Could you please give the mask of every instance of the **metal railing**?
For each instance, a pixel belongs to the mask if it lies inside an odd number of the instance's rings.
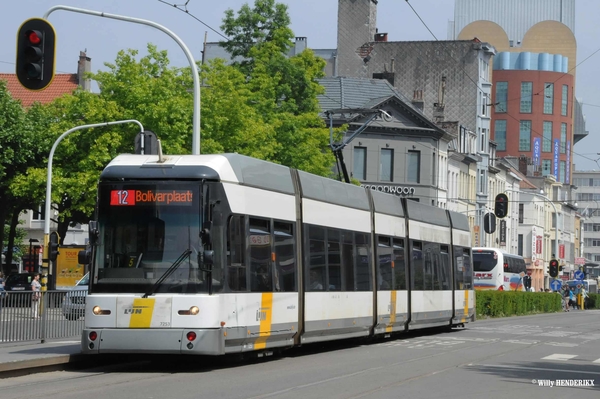
[[[40,292],[41,296],[37,301],[31,291],[18,292],[10,291],[0,297],[0,344],[31,341],[38,341],[43,343],[48,339],[80,338],[84,325],[84,315],[86,291],[50,291]]]

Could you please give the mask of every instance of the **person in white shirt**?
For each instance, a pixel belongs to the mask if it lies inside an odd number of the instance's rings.
[[[41,292],[40,274],[36,273],[32,281],[31,286],[33,294],[32,295],[32,313],[34,319],[40,318],[39,313],[40,300],[41,296]]]

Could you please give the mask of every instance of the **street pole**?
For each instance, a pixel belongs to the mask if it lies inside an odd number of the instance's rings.
[[[49,256],[48,248],[49,244],[50,227],[51,197],[52,169],[52,165],[54,153],[58,145],[65,137],[74,132],[83,129],[129,123],[136,123],[140,128],[140,132],[144,131],[143,125],[138,120],[124,120],[120,121],[117,121],[83,125],[71,129],[65,132],[54,142],[49,155],[47,171],[46,197],[45,202],[44,240],[44,255],[42,261],[42,285],[41,290],[46,292],[47,288],[48,271],[50,271]],[[42,294],[42,301],[44,297]]]
[[[136,18],[90,10],[74,7],[59,5],[50,8],[45,14],[43,18],[47,20],[50,14],[55,11],[60,10],[75,12],[85,14],[140,24],[146,25],[160,30],[170,36],[183,50],[191,68],[194,88],[193,99],[194,99],[193,120],[192,155],[200,155],[200,106],[201,108],[200,80],[196,64],[192,53],[182,40],[174,33],[165,27],[152,21]]]

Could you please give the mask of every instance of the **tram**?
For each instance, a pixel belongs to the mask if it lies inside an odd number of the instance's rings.
[[[80,262],[90,264],[90,280],[81,345],[83,353],[138,353],[214,355],[290,348],[302,344],[350,338],[384,336],[416,329],[460,325],[475,320],[475,309],[470,228],[464,215],[237,154],[211,155],[118,155],[100,174],[95,222],[90,222],[90,249],[80,255]]]

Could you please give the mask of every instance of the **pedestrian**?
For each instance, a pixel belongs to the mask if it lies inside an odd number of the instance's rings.
[[[573,289],[568,289],[569,299],[569,306],[574,307],[572,308],[576,309],[578,308],[576,299],[575,294]]]
[[[39,307],[41,295],[41,292],[40,274],[36,273],[33,280],[31,284],[32,292],[32,310],[33,318],[36,319],[40,318],[39,313]]]
[[[569,298],[570,294],[570,290],[569,290],[568,286],[567,286],[564,291],[563,297],[564,309],[564,310],[568,312],[570,309],[570,302]]]

